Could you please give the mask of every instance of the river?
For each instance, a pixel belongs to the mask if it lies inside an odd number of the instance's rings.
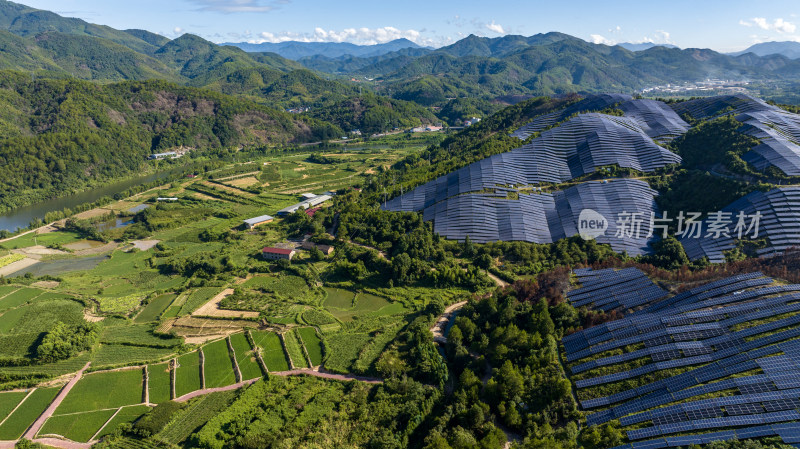
[[[82,204],[93,202],[104,196],[112,196],[135,186],[166,178],[172,174],[170,170],[126,180],[66,196],[47,200],[31,205],[22,207],[0,214],[0,229],[14,231],[18,228],[26,228],[34,218],[44,219],[46,213],[75,207]]]

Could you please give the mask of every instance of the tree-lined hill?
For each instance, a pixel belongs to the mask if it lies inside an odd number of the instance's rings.
[[[35,200],[86,187],[91,183],[105,182],[141,171],[149,154],[181,146],[201,149],[232,148],[243,145],[277,145],[312,141],[341,136],[342,129],[313,118],[297,116],[249,101],[201,89],[181,86],[163,81],[131,81],[104,85],[78,80],[32,80],[24,74],[0,71],[0,209],[22,205]]]

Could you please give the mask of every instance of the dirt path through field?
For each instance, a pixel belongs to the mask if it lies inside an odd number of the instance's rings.
[[[87,362],[81,370],[77,372],[75,376],[65,385],[45,411],[37,419],[22,437],[32,441],[46,421],[55,411],[74,386],[81,378],[85,370],[89,368],[90,362]]]
[[[434,337],[434,341],[440,343],[446,343],[446,338],[444,333],[450,320],[456,312],[466,305],[468,301],[461,301],[447,307],[431,329]]]
[[[316,368],[314,369],[299,369],[277,372],[270,372],[271,375],[286,376],[306,375],[315,377],[343,381],[358,381],[366,383],[375,384],[383,383],[383,379],[366,377],[347,374],[342,374],[332,373],[320,368]]]

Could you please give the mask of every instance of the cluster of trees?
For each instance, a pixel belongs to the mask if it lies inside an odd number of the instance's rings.
[[[409,128],[426,124],[432,124],[438,121],[437,117],[423,107],[415,103],[383,97],[372,94],[364,94],[357,97],[352,97],[330,106],[310,110],[307,115],[316,119],[334,124],[347,132],[358,129],[363,133],[370,134],[390,130],[394,128]]]
[[[75,325],[70,325],[59,321],[51,330],[46,333],[41,342],[36,349],[36,357],[38,362],[43,363],[51,363],[60,360],[64,360],[74,356],[81,352],[90,350],[97,341],[100,333],[100,327],[95,323],[86,322]]]
[[[323,447],[405,448],[413,445],[416,428],[428,414],[439,394],[437,390],[408,379],[390,380],[381,385],[373,386],[357,382],[333,383],[310,377],[299,376],[286,378],[271,376],[267,380],[254,384],[226,409],[215,416],[190,438],[188,446],[209,449],[219,449],[224,447],[259,448],[316,446]]]
[[[541,288],[536,281],[518,283],[481,300],[472,300],[462,309],[448,335],[447,354],[454,391],[441,414],[431,420],[431,433],[427,440],[427,447],[435,448],[462,447],[501,447],[506,438],[497,426],[525,438],[524,447],[574,447],[579,433],[576,422],[581,416],[571,392],[571,387],[558,360],[558,340],[566,330],[579,326],[579,313],[561,300],[544,297],[546,291],[560,297],[557,285],[564,282],[567,276],[560,276],[560,281],[546,280]],[[471,445],[465,446],[462,441],[472,441]]]

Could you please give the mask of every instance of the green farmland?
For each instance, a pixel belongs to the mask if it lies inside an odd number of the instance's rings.
[[[204,371],[206,388],[213,388],[225,386],[235,383],[235,377],[231,358],[228,349],[227,342],[223,339],[203,346],[204,362]]]
[[[116,409],[109,409],[64,415],[54,415],[48,419],[38,433],[39,436],[52,435],[61,436],[73,441],[80,442],[88,442],[116,412]]]
[[[60,389],[58,388],[40,388],[32,392],[9,417],[8,416],[0,427],[0,441],[7,440],[14,440],[22,436],[26,429],[41,415],[54,399]]]
[[[263,376],[260,366],[257,361],[253,351],[246,337],[243,333],[238,333],[230,336],[231,343],[235,353],[238,366],[242,376],[242,380],[247,380],[257,378]]]
[[[285,353],[278,335],[273,332],[265,331],[252,331],[251,334],[256,345],[262,349],[262,357],[269,371],[285,371],[289,369]]]
[[[201,371],[199,352],[195,351],[177,358],[178,366],[176,373],[175,386],[177,398],[193,391],[201,389],[201,378],[200,369]]]
[[[169,363],[162,363],[164,364],[150,365],[148,367],[148,376],[149,402],[156,404],[165,402],[170,400],[171,384],[171,373],[169,369]]]
[[[305,347],[311,362],[315,366],[321,365],[323,358],[323,350],[322,343],[315,329],[313,328],[306,327],[304,328],[300,328],[296,330],[297,333]]]
[[[143,403],[143,373],[141,368],[110,371],[85,374],[74,387],[56,410],[56,414],[65,414],[111,408],[117,408],[122,406]]]

